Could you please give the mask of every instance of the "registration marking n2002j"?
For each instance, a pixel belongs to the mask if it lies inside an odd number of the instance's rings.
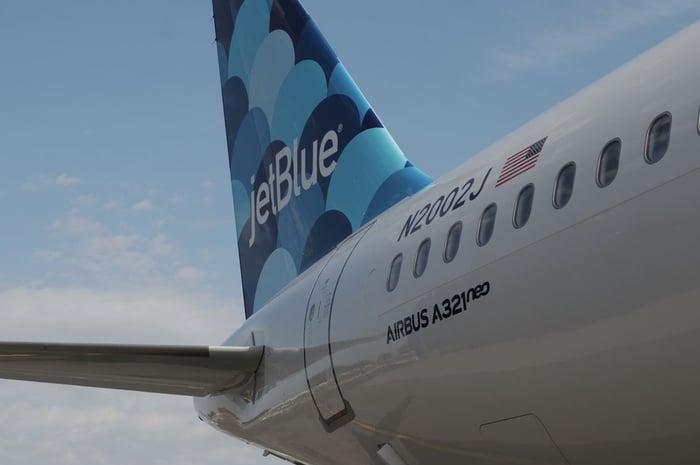
[[[461,185],[456,186],[446,194],[443,194],[433,201],[428,203],[418,210],[413,214],[409,215],[398,237],[397,242],[421,229],[424,223],[428,227],[436,218],[444,216],[450,212],[458,209],[465,205],[467,201],[473,201],[480,195],[483,190],[492,168],[490,168],[484,176],[477,191],[470,192],[475,184],[476,180],[472,177]]]

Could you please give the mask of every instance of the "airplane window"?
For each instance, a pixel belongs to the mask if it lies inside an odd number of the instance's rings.
[[[620,139],[614,139],[605,146],[601,153],[598,161],[596,182],[599,187],[603,188],[611,184],[615,178],[618,172],[621,149],[621,143]]]
[[[396,287],[398,283],[400,275],[403,257],[402,258],[402,254],[398,254],[393,260],[390,268],[389,275],[387,283],[387,289],[389,292],[393,291]]]
[[[445,247],[443,258],[446,263],[450,262],[454,259],[457,254],[459,247],[461,238],[462,228],[462,223],[461,221],[454,224],[449,230]]]
[[[572,196],[573,192],[576,169],[575,163],[571,162],[563,167],[560,171],[557,177],[553,199],[553,204],[555,208],[559,209],[567,205]]]
[[[430,249],[431,241],[429,238],[422,241],[420,245],[417,252],[416,261],[414,267],[414,275],[416,278],[421,276],[424,272],[427,266]]]
[[[645,160],[650,164],[656,163],[663,158],[668,148],[670,141],[671,118],[671,114],[667,112],[657,117],[651,124],[647,133],[645,148]]]
[[[528,221],[532,210],[532,206],[534,195],[534,184],[527,184],[520,192],[516,201],[513,217],[513,226],[516,228],[522,228]]]
[[[497,207],[495,203],[493,203],[486,208],[482,213],[477,235],[477,243],[480,247],[486,245],[490,240],[494,230]]]

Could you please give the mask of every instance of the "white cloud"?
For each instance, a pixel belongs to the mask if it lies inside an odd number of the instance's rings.
[[[96,222],[81,217],[72,217],[54,223],[53,228],[59,231],[77,235],[56,250],[38,249],[33,254],[34,258],[49,262],[59,262],[62,267],[58,270],[52,269],[51,276],[68,279],[72,282],[86,282],[113,285],[122,285],[127,282],[133,285],[151,285],[177,281],[192,285],[197,284],[215,275],[208,271],[183,263],[174,244],[166,234],[162,233],[150,237],[132,233],[110,233],[109,229]]]
[[[2,380],[0,384],[0,454],[3,463],[18,465],[50,464],[55,465],[81,465],[87,461],[98,464],[131,465],[136,456],[143,463],[178,465],[201,463],[209,465],[273,465],[285,463],[271,458],[263,458],[261,450],[247,446],[231,437],[219,433],[198,420],[190,398],[182,397]],[[64,289],[52,288],[30,289],[22,287],[0,291],[0,316],[4,322],[0,329],[0,340],[14,340],[171,344],[218,344],[244,319],[241,301],[183,292],[175,288],[133,292],[103,292],[85,289]]]
[[[170,202],[173,204],[180,204],[184,203],[185,199],[184,195],[176,194],[170,198]]]
[[[204,181],[201,184],[203,188],[207,189],[211,189],[215,187],[215,184],[210,180],[208,179]]]
[[[34,252],[34,257],[37,258],[48,261],[54,261],[61,257],[62,254],[60,252],[49,250],[39,250]]]
[[[596,5],[596,9],[588,9],[585,16],[572,15],[566,21],[554,26],[545,28],[530,28],[527,34],[521,36],[517,48],[491,51],[491,55],[499,75],[505,76],[514,71],[537,66],[553,65],[578,53],[589,51],[607,42],[622,34],[645,27],[656,21],[688,14],[692,11],[699,12],[697,2],[690,0],[671,0],[661,3],[655,0],[609,0]]]
[[[169,215],[164,217],[154,220],[152,224],[156,229],[160,230],[164,228],[166,224],[167,224],[175,220],[175,216],[171,215]]]
[[[99,291],[87,289],[37,288],[19,287],[0,291],[0,313],[3,323],[0,329],[0,340],[32,340],[89,342],[185,344],[218,344],[245,319],[241,300],[225,299],[216,299],[208,295],[167,288],[137,291]]]
[[[93,194],[89,193],[91,194],[86,194],[80,195],[76,197],[71,200],[72,203],[79,206],[90,206],[94,205],[98,202],[98,198]]]
[[[81,178],[69,176],[63,173],[62,173],[55,178],[55,184],[60,187],[69,187],[77,185],[81,183]]]
[[[139,238],[137,235],[122,235],[118,234],[92,237],[86,240],[83,245],[82,254],[75,262],[84,269],[91,272],[100,273],[119,271],[124,271],[136,274],[144,274],[150,271],[154,266],[154,260],[149,254],[135,249],[136,243]]]
[[[131,209],[134,211],[152,211],[155,207],[154,203],[150,200],[146,199],[132,205]]]
[[[81,179],[77,177],[69,176],[63,173],[55,177],[49,176],[45,174],[41,174],[26,181],[22,184],[23,189],[33,191],[48,187],[70,187],[78,185],[81,183]]]
[[[159,256],[168,256],[173,252],[173,248],[169,240],[165,234],[160,234],[151,240],[151,251],[154,255]]]
[[[47,175],[42,174],[35,178],[29,179],[23,184],[23,189],[35,191],[53,184],[51,179]]]
[[[207,271],[194,267],[188,266],[180,269],[175,275],[176,280],[192,284],[200,282],[204,280],[208,275]]]
[[[136,235],[111,235],[107,236],[99,236],[88,239],[85,243],[84,249],[87,255],[97,258],[112,258],[114,255],[123,254],[129,251],[133,246],[138,236]]]
[[[77,216],[70,216],[67,218],[53,222],[51,226],[54,229],[71,234],[81,234],[92,233],[100,230],[102,226],[100,222],[88,218]]]
[[[106,211],[108,211],[112,210],[120,205],[120,201],[112,199],[102,204],[102,209]]]

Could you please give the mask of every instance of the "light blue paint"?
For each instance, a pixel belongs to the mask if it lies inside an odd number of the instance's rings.
[[[228,78],[227,71],[228,65],[228,58],[226,54],[226,51],[221,43],[217,42],[217,49],[220,77],[222,88]]]
[[[432,182],[431,178],[415,167],[411,166],[397,171],[384,181],[373,197],[368,206],[362,221],[363,225],[404,198],[413,194],[421,190]]]
[[[295,58],[294,46],[286,31],[276,30],[266,37],[259,49],[250,73],[250,83],[248,91],[250,108],[259,107],[264,111],[269,121],[272,120],[275,104],[281,87],[286,77],[294,66]]]
[[[246,0],[241,7],[237,16],[229,53],[228,72],[229,77],[237,76],[241,78],[248,88],[250,71],[252,67],[260,45],[269,33],[269,20],[270,10],[266,0]]]
[[[276,294],[280,290],[294,279],[297,274],[295,265],[293,259],[285,249],[278,248],[267,259],[260,274],[253,306],[255,312],[258,310]]]
[[[360,118],[361,120],[370,108],[370,105],[343,65],[339,62],[334,69],[331,75],[328,87],[328,95],[343,94],[351,98],[355,103],[359,112]]]
[[[258,168],[265,150],[270,142],[270,137],[267,120],[262,110],[258,108],[254,108],[248,112],[240,126],[235,142],[232,155],[234,170],[231,174],[234,179],[238,179],[245,185],[250,185],[250,178],[257,173]]]
[[[249,192],[245,185],[238,180],[231,179],[234,204],[235,221],[237,233],[237,237],[240,237],[241,232],[250,217],[250,198],[248,192]]]
[[[314,109],[327,95],[327,88],[325,75],[320,65],[311,60],[304,60],[296,65],[286,77],[279,92],[274,111],[271,128],[271,134],[272,140],[280,140],[289,146],[293,147],[293,140],[300,137],[308,119]]]
[[[327,210],[335,209],[343,212],[350,222],[354,231],[361,225],[365,212],[378,189],[391,175],[404,167],[406,160],[403,154],[385,128],[372,128],[357,135],[345,148],[339,159],[329,186],[326,205]]]
[[[318,218],[324,213],[325,209],[323,194],[319,185],[314,183],[308,191],[303,191],[299,197],[293,195],[289,204],[279,213],[278,220],[278,246],[286,249],[294,260],[297,269],[300,269],[304,248],[310,231]]]

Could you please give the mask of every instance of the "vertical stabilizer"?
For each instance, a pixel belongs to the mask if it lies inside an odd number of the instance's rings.
[[[302,6],[295,0],[213,0],[231,176],[245,304],[247,317],[259,309],[279,290],[332,249],[342,240],[381,212],[430,183],[430,178],[409,163]]]

